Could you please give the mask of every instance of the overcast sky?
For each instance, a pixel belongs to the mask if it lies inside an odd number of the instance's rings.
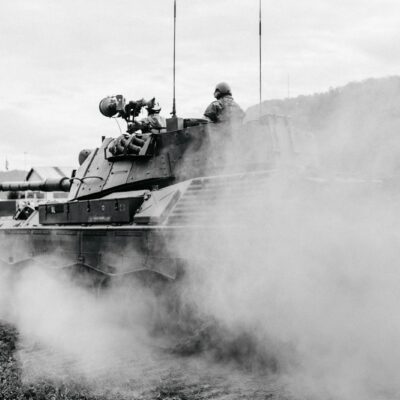
[[[157,97],[162,107],[162,113],[168,116],[172,107],[173,0],[2,0],[0,17],[0,127],[1,131],[0,154],[0,169],[4,169],[4,161],[7,156],[11,168],[29,167],[33,165],[76,165],[79,149],[97,147],[102,136],[117,136],[119,132],[115,122],[102,116],[98,111],[98,102],[107,95],[122,94],[128,99]],[[262,0],[263,16],[263,99],[288,97],[288,76],[291,96],[319,92],[357,80],[400,74],[400,2],[396,0]],[[258,102],[258,0],[177,0],[177,112],[182,117],[200,117],[212,97],[215,84],[222,80],[230,83],[235,99],[245,108]]]

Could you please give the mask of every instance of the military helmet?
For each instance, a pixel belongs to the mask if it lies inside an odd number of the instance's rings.
[[[147,103],[146,108],[149,114],[159,113],[161,111],[161,107],[158,102],[156,102],[155,98],[153,98],[148,102]]]
[[[214,97],[218,98],[217,99],[226,95],[232,95],[230,86],[225,82],[221,82],[216,85],[214,93]]]

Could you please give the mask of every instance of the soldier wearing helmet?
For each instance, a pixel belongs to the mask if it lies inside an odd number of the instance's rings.
[[[230,86],[226,82],[222,82],[217,84],[214,92],[214,96],[217,100],[212,102],[207,108],[204,113],[205,117],[209,119],[210,121],[215,123],[224,122],[240,122],[244,119],[245,114],[239,105],[233,99]]]
[[[159,103],[155,101],[155,97],[147,103],[146,108],[148,114],[146,118],[141,119],[138,123],[138,128],[142,130],[143,133],[150,132],[154,129],[160,131],[166,128],[166,121],[164,117],[160,116],[161,107],[160,107]]]

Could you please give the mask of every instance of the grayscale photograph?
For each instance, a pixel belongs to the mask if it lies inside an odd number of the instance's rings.
[[[400,400],[400,104],[400,3],[395,0],[285,0],[278,2],[264,0],[2,0],[0,22],[0,400]]]

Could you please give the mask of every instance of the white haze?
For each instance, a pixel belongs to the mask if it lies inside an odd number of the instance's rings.
[[[398,195],[386,182],[343,179],[331,179],[335,171],[329,171],[327,179],[319,174],[308,175],[301,166],[297,170],[292,167],[273,173],[263,192],[242,203],[246,214],[236,227],[226,223],[225,217],[229,211],[228,206],[222,201],[215,203],[213,216],[209,221],[215,228],[205,233],[200,232],[176,244],[180,255],[191,260],[185,300],[197,308],[200,314],[217,322],[234,337],[243,332],[251,334],[257,343],[257,350],[276,360],[279,379],[287,384],[295,396],[316,398],[349,399],[389,399],[400,396],[398,373],[400,366],[400,316],[397,308],[400,301],[399,240],[399,215]],[[346,133],[336,136],[345,143],[336,143],[336,148],[346,147]],[[359,147],[357,157],[368,159],[369,155]],[[221,214],[221,220],[215,219],[215,214]]]
[[[279,371],[295,392],[342,399],[361,399],[391,396],[400,389],[397,377],[400,357],[400,320],[398,312],[400,274],[397,263],[399,255],[398,236],[391,212],[396,210],[394,205],[378,196],[363,203],[354,189],[326,187],[319,193],[308,193],[308,183],[293,188],[293,182],[281,180],[278,176],[271,184],[264,208],[257,204],[252,211],[258,213],[248,228],[221,228],[206,237],[196,237],[192,248],[185,246],[185,250],[196,260],[196,254],[208,254],[197,260],[192,271],[189,301],[194,302],[205,315],[209,315],[221,322],[235,335],[239,332],[250,332],[265,346],[264,350],[278,360]]]
[[[165,323],[168,318],[163,297],[155,296],[156,292],[137,285],[128,279],[118,282],[100,294],[79,286],[60,271],[48,269],[41,266],[30,265],[17,275],[9,274],[5,268],[0,271],[0,318],[14,325],[18,329],[17,358],[22,369],[22,379],[25,384],[50,384],[72,386],[72,391],[78,387],[89,389],[91,394],[123,398],[153,398],[165,390],[179,390],[180,386],[197,387],[203,392],[202,386],[226,386],[241,390],[240,380],[247,375],[241,372],[237,376],[234,370],[214,363],[206,357],[177,357],[172,350],[179,343],[180,337],[168,334]],[[247,384],[247,390],[253,391],[251,384]]]
[[[154,317],[151,313],[154,297],[149,295],[148,290],[129,284],[122,284],[112,290],[104,292],[101,296],[97,293],[79,286],[59,270],[53,271],[30,265],[12,281],[4,272],[0,278],[0,317],[16,325],[20,335],[19,356],[23,367],[24,379],[28,381],[45,378],[67,379],[80,378],[90,383],[100,378],[114,383],[143,376],[142,366],[145,360],[151,366],[152,348],[149,344],[147,327]]]
[[[243,207],[247,211],[236,227],[217,218],[210,221],[215,227],[205,233],[200,230],[176,243],[175,253],[190,260],[182,292],[182,300],[194,307],[203,318],[217,323],[224,331],[227,342],[241,332],[251,335],[257,344],[257,351],[276,361],[277,368],[265,374],[274,374],[298,397],[350,400],[391,399],[399,396],[400,342],[400,274],[398,262],[400,256],[398,195],[383,182],[342,181],[307,175],[303,169],[284,168],[272,175],[262,192],[247,200]],[[35,338],[76,361],[74,371],[89,377],[97,372],[93,365],[106,365],[117,374],[122,370],[116,366],[128,353],[133,354],[137,369],[129,372],[137,377],[144,377],[141,360],[151,357],[153,348],[148,342],[148,327],[152,320],[148,307],[156,300],[145,291],[115,292],[99,298],[37,269],[29,269],[24,272],[15,286],[10,307],[5,307],[5,280],[0,278],[0,314],[15,322],[23,337]],[[227,205],[217,201],[213,208],[223,216],[227,215]],[[340,134],[337,140],[345,140],[346,135]],[[357,156],[368,158],[368,153]]]

